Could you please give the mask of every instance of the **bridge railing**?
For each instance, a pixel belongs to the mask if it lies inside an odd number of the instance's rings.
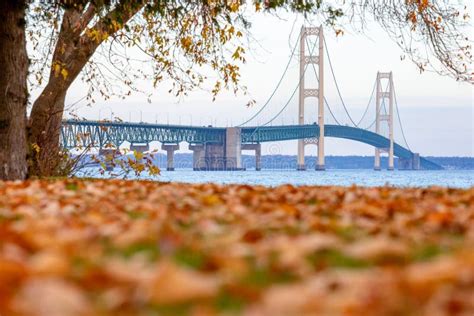
[[[117,148],[125,141],[136,143],[148,143],[153,141],[176,144],[182,142],[198,144],[225,144],[226,128],[170,125],[142,123],[87,121],[68,120],[63,122],[61,133],[61,142],[64,148],[86,147],[91,146],[101,148],[109,144]],[[270,126],[256,127],[241,127],[241,143],[257,143],[290,140],[319,137],[319,128],[317,124],[305,125]],[[378,148],[388,148],[389,140],[384,136],[359,128],[337,125],[325,125],[325,136],[352,140],[368,144]],[[395,142],[394,147],[394,155],[406,159],[413,158],[413,152]],[[423,158],[419,160],[424,168],[437,169],[441,167]]]
[[[190,143],[217,143],[222,144],[225,140],[225,128],[215,128],[188,126],[153,124],[145,123],[110,122],[96,121],[84,121],[68,120],[63,122],[61,133],[61,142],[64,148],[73,148],[79,146],[84,147],[91,144],[96,147],[102,147],[108,144],[118,147],[122,142],[127,141],[134,143],[148,143],[154,141],[165,143],[178,143],[184,141]]]

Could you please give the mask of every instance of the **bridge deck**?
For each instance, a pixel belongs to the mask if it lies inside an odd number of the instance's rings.
[[[218,127],[205,127],[139,123],[67,120],[63,122],[61,133],[62,144],[66,148],[72,148],[80,146],[104,146],[109,143],[118,146],[125,141],[133,143],[148,143],[154,141],[165,143],[175,143],[186,142],[194,144],[205,143],[224,144],[226,128]],[[265,126],[261,127],[241,127],[242,143],[256,143],[280,141],[301,139],[319,137],[319,126],[315,124],[305,125]],[[367,130],[353,127],[337,125],[325,125],[325,136],[352,140],[364,143],[379,148],[389,148],[389,139],[383,136]],[[411,159],[413,152],[395,142],[394,147],[394,155],[401,158]],[[423,169],[443,169],[439,166],[421,157],[420,162]]]

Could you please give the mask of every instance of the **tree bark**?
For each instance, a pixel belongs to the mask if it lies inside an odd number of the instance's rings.
[[[38,99],[34,102],[29,122],[28,142],[39,150],[33,153],[29,171],[30,175],[47,176],[52,175],[58,163],[57,159],[60,147],[59,138],[66,94],[70,86],[77,77],[93,55],[96,50],[105,39],[96,40],[86,34],[82,34],[88,23],[94,16],[94,7],[89,6],[84,13],[79,8],[70,8],[65,10],[58,40],[52,61],[67,70],[68,75],[63,77],[52,69],[48,83]],[[115,32],[107,21],[119,17],[124,26],[145,4],[132,2],[124,1],[128,5],[119,5],[91,28],[100,32],[106,31],[110,35]]]
[[[68,89],[80,71],[71,69],[78,61],[75,55],[79,49],[77,46],[79,37],[81,30],[77,30],[74,26],[81,20],[81,11],[80,7],[74,7],[65,10],[62,21],[61,28],[55,50],[52,57],[53,66],[50,71],[49,79],[47,84],[40,95],[33,104],[28,126],[28,142],[30,146],[30,153],[29,174],[36,176],[49,176],[54,175],[54,171],[58,165],[59,161],[59,151],[60,147],[59,140],[62,116],[63,116],[65,98]],[[69,75],[65,78],[54,69],[55,64],[59,65],[67,70]]]
[[[26,5],[24,1],[12,0],[1,0],[0,5],[0,116],[0,179],[7,180],[25,179],[27,175],[27,154],[26,131],[26,113],[28,93],[27,90],[28,60],[26,48],[25,29],[25,9]]]
[[[54,80],[51,80],[44,89],[41,94],[34,103],[30,117],[31,124],[29,127],[28,141],[30,145],[30,153],[29,176],[52,176],[59,162],[60,134],[61,122],[63,114],[65,99],[67,88],[58,87],[54,85]]]

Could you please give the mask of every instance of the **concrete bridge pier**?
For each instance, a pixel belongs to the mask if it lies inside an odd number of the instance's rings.
[[[380,151],[377,147],[375,150],[374,170],[377,171],[381,171],[380,158]]]
[[[245,145],[242,144],[241,139],[241,128],[235,127],[226,128],[225,154],[225,170],[243,170],[241,156],[241,152]]]
[[[243,170],[242,166],[241,157],[242,144],[241,143],[241,128],[236,127],[226,128],[225,141],[221,143],[189,144],[189,149],[193,151],[193,170],[210,170],[214,171],[223,170]]]
[[[393,148],[391,148],[390,150],[389,148],[389,152],[388,169],[386,170],[390,171],[394,171],[395,167],[394,169],[394,161]]]
[[[218,171],[221,170],[227,170],[227,163],[225,153],[225,146],[220,144],[206,144],[204,152],[205,152],[205,160],[206,170]],[[233,167],[228,169],[233,170]]]
[[[408,158],[399,158],[398,161],[398,169],[401,170],[419,170],[421,169],[420,162],[420,157],[418,153],[413,153],[412,157],[407,159]]]
[[[306,169],[306,165],[304,164],[297,164],[297,171],[305,171]]]
[[[205,158],[205,145],[203,144],[189,144],[189,150],[193,151],[193,170],[206,170],[207,166]]]
[[[256,171],[261,171],[261,146],[259,143],[258,146],[255,150],[256,166]]]
[[[415,170],[421,170],[421,166],[420,155],[419,153],[414,153],[412,157],[412,169]]]
[[[149,151],[149,144],[147,143],[131,143],[130,146],[130,151],[134,151],[138,152],[143,153],[147,151]]]
[[[390,171],[394,171],[394,159],[393,150],[389,148],[375,148],[374,171],[380,171],[381,169],[381,162],[380,164],[381,158],[381,151],[386,152],[389,154],[388,161],[388,165],[387,170]]]
[[[324,144],[324,137],[320,137],[317,142],[318,154],[315,170],[318,171],[325,171],[325,163]]]
[[[166,170],[169,171],[173,171],[175,170],[174,165],[174,152],[177,150],[179,150],[179,144],[168,144],[164,143],[161,145],[161,149],[166,151],[167,153],[167,166]]]
[[[193,151],[193,170],[198,171],[202,171],[206,170],[211,171],[226,170],[226,166],[225,149],[224,145],[220,144],[190,144],[189,149]]]
[[[305,145],[304,140],[298,140],[298,147],[297,166],[297,171],[305,171],[306,169],[304,151],[305,153],[304,149]]]
[[[259,143],[255,144],[242,144],[242,150],[254,150],[255,152],[255,161],[256,171],[261,171],[261,144]]]

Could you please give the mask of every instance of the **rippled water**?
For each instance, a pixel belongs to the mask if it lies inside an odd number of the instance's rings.
[[[376,186],[391,185],[400,187],[415,186],[413,187],[441,186],[465,188],[474,186],[474,170],[453,170],[431,171],[393,171],[353,170],[334,170],[318,171],[310,170],[306,171],[286,170],[270,170],[256,171],[252,170],[242,171],[195,171],[183,169],[179,169],[175,171],[162,171],[160,176],[152,178],[145,176],[139,178],[151,179],[159,181],[165,181],[193,183],[204,183],[211,182],[223,184],[229,184],[233,183],[272,186],[290,183],[294,185],[336,185],[349,186],[354,184],[364,186]],[[85,171],[82,175],[91,176],[97,176],[96,170],[90,169]]]

